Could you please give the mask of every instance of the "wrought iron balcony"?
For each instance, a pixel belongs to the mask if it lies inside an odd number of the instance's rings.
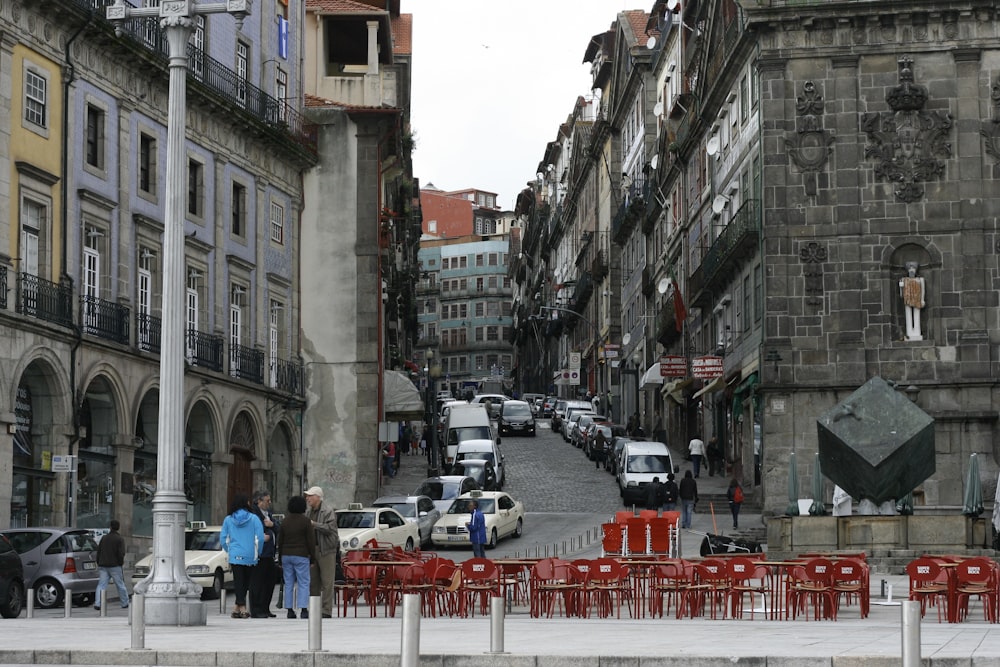
[[[573,299],[574,303],[573,310],[582,314],[593,292],[594,283],[590,271],[584,271],[578,274],[577,281],[575,286]]]
[[[0,266],[0,309],[7,310],[7,295],[8,291],[7,274],[7,266]]]
[[[190,364],[195,365],[219,372],[223,371],[224,357],[224,341],[221,337],[193,330],[188,330],[187,337],[187,360]]]
[[[304,396],[304,372],[302,362],[297,360],[288,360],[274,357],[271,361],[271,386],[281,391],[298,396]]]
[[[592,265],[591,272],[595,282],[599,282],[605,278],[609,271],[609,259],[610,251],[606,249],[600,249],[595,253]]]
[[[137,344],[138,348],[144,351],[156,354],[160,354],[161,340],[161,318],[143,313],[136,313]]]
[[[67,327],[73,327],[72,287],[67,283],[55,283],[28,273],[18,273],[17,311],[25,315],[33,317]]]
[[[130,309],[122,305],[98,297],[85,295],[80,297],[81,307],[81,328],[83,333],[127,345],[130,338]]]
[[[715,287],[717,282],[725,282],[725,270],[749,255],[754,254],[757,250],[760,226],[759,200],[748,200],[736,212],[734,216],[708,250],[702,263],[706,287]]]
[[[673,341],[681,335],[677,325],[675,306],[675,301],[676,295],[672,293],[663,303],[657,317],[657,341],[662,345],[667,346]]]
[[[247,346],[230,343],[230,376],[243,379],[260,384],[264,384],[264,352]]]

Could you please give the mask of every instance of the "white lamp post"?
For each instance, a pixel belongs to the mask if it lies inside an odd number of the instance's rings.
[[[189,0],[162,0],[157,7],[134,8],[119,0],[105,11],[109,21],[158,16],[169,46],[169,89],[167,122],[166,203],[164,215],[162,309],[157,472],[157,487],[152,501],[153,535],[153,557],[150,575],[136,586],[136,592],[145,595],[145,624],[191,626],[207,624],[207,609],[200,601],[201,588],[187,576],[184,559],[184,530],[187,507],[183,486],[184,427],[183,392],[185,319],[184,310],[185,277],[184,272],[185,158],[187,45],[193,29],[195,15],[228,12],[235,16],[238,31],[249,10],[249,0],[231,0],[227,2],[198,4]]]

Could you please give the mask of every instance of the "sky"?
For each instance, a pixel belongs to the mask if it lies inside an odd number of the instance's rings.
[[[567,119],[578,96],[591,96],[590,66],[582,61],[591,37],[609,29],[619,12],[625,9],[652,9],[653,0],[402,0],[401,12],[413,14],[412,128],[415,134],[414,171],[422,187],[432,185],[446,191],[474,188],[497,193],[500,208],[513,209],[516,196],[533,178],[547,143],[556,139],[559,125]]]

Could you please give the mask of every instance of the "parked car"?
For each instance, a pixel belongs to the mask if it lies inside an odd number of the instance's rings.
[[[482,439],[496,440],[497,436],[491,419],[484,404],[474,404],[454,405],[450,407],[442,436],[441,443],[443,455],[443,468],[446,473],[450,474],[459,444],[467,440]]]
[[[492,461],[486,459],[470,458],[464,458],[457,461],[453,470],[457,474],[473,477],[484,491],[497,491],[501,490],[500,480]]]
[[[629,441],[624,445],[620,455],[617,473],[620,493],[626,506],[641,504],[645,501],[647,484],[657,477],[661,483],[666,482],[667,474],[680,471],[673,464],[670,452],[666,444],[652,441]]]
[[[42,528],[24,528],[4,530],[0,534],[7,538],[21,560],[25,585],[34,591],[34,604],[40,608],[52,608],[62,604],[66,589],[71,591],[74,604],[84,605],[93,603],[99,576],[96,559],[97,542],[89,530],[69,527],[46,527]]]
[[[572,430],[576,421],[584,414],[596,414],[588,402],[587,407],[568,407],[562,423],[563,429],[562,433],[563,437],[566,442],[571,442]]]
[[[25,587],[21,560],[8,539],[0,534],[0,615],[4,618],[15,618],[20,615],[25,602]]]
[[[540,416],[541,408],[541,404],[544,400],[544,395],[537,393],[525,393],[521,395],[521,399],[527,403],[531,411],[534,416]]]
[[[605,461],[605,467],[608,472],[617,477],[621,453],[626,443],[632,441],[631,437],[624,435],[619,436],[613,436],[611,444],[611,452]]]
[[[471,545],[466,524],[469,520],[470,504],[471,500],[477,500],[486,522],[487,548],[494,548],[500,539],[509,535],[515,538],[521,537],[523,531],[524,505],[505,492],[476,491],[456,498],[447,512],[434,528],[433,541],[436,546],[460,546]]]
[[[186,572],[189,578],[202,586],[202,599],[219,599],[223,589],[231,589],[233,585],[233,575],[227,554],[222,548],[220,537],[222,526],[208,526],[204,521],[190,522],[185,532],[184,560]],[[133,585],[146,578],[151,572],[153,555],[149,554],[135,564],[132,579]]]
[[[544,418],[551,418],[558,398],[555,396],[546,396],[542,404],[541,417]]]
[[[505,458],[498,442],[485,439],[473,439],[461,442],[456,450],[455,459],[456,464],[465,459],[484,459],[492,463],[497,475],[499,487],[495,489],[488,489],[481,487],[481,490],[501,490],[506,483],[506,469]],[[463,474],[458,472],[453,470],[453,474]]]
[[[335,511],[337,520],[338,532],[341,543],[341,552],[362,549],[368,542],[373,540],[381,545],[386,544],[400,547],[407,551],[412,551],[420,542],[419,530],[416,524],[406,521],[401,514],[394,509],[386,507],[365,507],[360,503],[350,503],[347,509]]]
[[[498,422],[498,429],[501,436],[508,434],[524,434],[534,437],[536,433],[535,420],[529,405],[525,401],[511,400],[503,403],[501,407]]]
[[[606,443],[612,443],[615,437],[625,435],[625,428],[626,427],[608,422],[595,422],[590,425],[585,436],[583,447],[584,454],[591,460],[595,460],[597,452],[595,446],[595,440],[598,431],[603,432]],[[607,467],[607,462],[605,459],[605,467]]]
[[[441,511],[436,507],[430,497],[423,495],[413,495],[409,496],[384,496],[376,499],[372,507],[389,507],[395,510],[408,521],[417,525],[421,544],[428,544],[431,540],[431,532],[434,525],[441,515]]]
[[[584,413],[577,421],[571,433],[571,443],[578,448],[583,449],[586,443],[586,435],[588,430],[593,424],[600,423],[608,423],[607,417],[601,414],[589,413]]]
[[[500,394],[477,394],[471,399],[470,403],[483,404],[489,404],[489,414],[492,419],[497,419],[500,413],[500,409],[503,403],[511,399],[507,396]]]
[[[478,482],[471,477],[456,475],[448,475],[444,476],[426,478],[414,491],[412,495],[425,495],[431,498],[435,506],[444,514],[450,507],[455,498],[480,488]]]

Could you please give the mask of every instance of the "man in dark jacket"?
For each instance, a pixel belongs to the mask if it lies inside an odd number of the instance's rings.
[[[682,505],[681,528],[691,528],[694,510],[698,499],[698,494],[697,483],[694,479],[690,470],[687,470],[679,486],[679,495]]]
[[[660,481],[659,477],[654,477],[652,481],[646,485],[646,508],[650,510],[659,510],[662,506],[664,502],[664,489],[663,485]]]
[[[110,530],[100,541],[97,552],[97,562],[99,570],[99,582],[95,594],[95,609],[100,609],[102,595],[108,584],[109,579],[113,580],[118,590],[119,600],[123,609],[129,607],[129,595],[123,578],[123,566],[126,552],[125,541],[119,532],[120,522],[116,519],[112,519],[109,524]]]
[[[271,514],[271,497],[268,491],[260,490],[254,493],[250,509],[260,520],[263,526],[265,538],[263,544],[259,546],[259,558],[251,573],[249,596],[250,612],[252,618],[267,618],[277,616],[269,610],[274,592],[274,587],[278,579],[278,568],[275,560],[276,554],[276,539],[279,529]]]

